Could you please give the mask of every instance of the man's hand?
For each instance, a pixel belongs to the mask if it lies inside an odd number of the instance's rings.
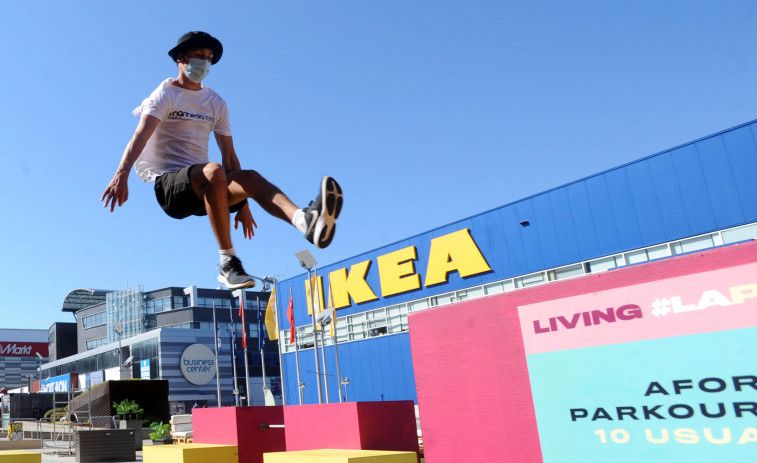
[[[245,239],[251,239],[254,235],[254,228],[257,228],[257,225],[253,217],[249,208],[249,204],[245,204],[245,206],[236,213],[234,223],[234,230],[238,229],[238,226],[241,222],[244,235]]]
[[[148,140],[151,136],[161,120],[154,116],[143,114],[140,119],[136,131],[127,145],[116,173],[101,197],[101,201],[105,201],[104,208],[110,207],[110,211],[113,212],[116,205],[120,206],[128,200],[128,177],[131,169],[143,150]]]
[[[110,211],[113,212],[116,205],[120,206],[128,200],[128,178],[129,172],[127,171],[124,173],[117,173],[111,181],[101,197],[101,201],[105,201],[103,207],[107,208],[110,204]]]

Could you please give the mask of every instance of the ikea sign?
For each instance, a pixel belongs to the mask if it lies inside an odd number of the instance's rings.
[[[371,286],[366,279],[368,271],[373,262],[368,260],[352,265],[349,269],[343,268],[328,273],[330,294],[333,299],[333,306],[338,309],[379,299],[378,293],[383,297],[405,293],[425,287],[433,286],[447,283],[450,274],[457,272],[462,278],[483,274],[492,270],[472,237],[469,229],[465,228],[461,230],[431,239],[424,280],[419,274],[415,264],[419,259],[417,246],[410,246],[376,257],[379,279],[379,287]],[[316,300],[323,301],[323,284],[319,276],[316,285]],[[309,285],[305,280],[306,292],[310,306]]]

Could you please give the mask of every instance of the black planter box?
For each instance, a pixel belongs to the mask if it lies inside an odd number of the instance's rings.
[[[155,445],[168,445],[173,443],[173,438],[168,437],[164,437],[163,439],[158,440],[152,439],[152,444]]]
[[[135,431],[131,429],[126,429],[122,430],[84,430],[76,432],[76,444],[75,449],[77,462],[98,462],[121,461],[136,461],[135,438]]]
[[[126,419],[128,420],[121,420],[119,423],[119,429],[126,429],[134,431],[134,442],[135,450],[142,450],[143,439],[142,438],[142,422],[141,417],[137,420]]]

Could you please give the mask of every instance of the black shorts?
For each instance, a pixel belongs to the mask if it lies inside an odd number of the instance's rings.
[[[172,218],[181,219],[185,218],[191,215],[200,216],[205,216],[207,213],[204,200],[198,197],[192,188],[190,177],[190,172],[194,165],[183,168],[178,171],[166,173],[156,178],[154,188],[157,200],[164,212]],[[238,212],[246,203],[246,199],[229,207],[230,213]]]

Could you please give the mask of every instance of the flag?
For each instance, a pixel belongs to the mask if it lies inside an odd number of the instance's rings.
[[[247,347],[247,339],[246,326],[244,314],[244,295],[245,294],[241,293],[239,299],[239,316],[241,317],[242,325],[242,346],[245,350]]]
[[[268,302],[265,315],[265,326],[270,340],[278,340],[278,319],[277,308],[275,285],[271,293]]]
[[[235,340],[236,336],[235,331],[235,324],[230,308],[230,316],[231,318],[229,330],[230,335],[230,339],[232,353],[233,357],[236,353],[236,344]]]
[[[322,278],[317,276],[314,271],[313,277],[308,281],[306,281],[306,290],[308,313],[315,317],[319,315],[323,309],[323,289]],[[316,329],[320,329],[317,326]]]
[[[294,312],[293,305],[292,290],[290,286],[290,298],[288,304],[287,316],[290,324],[290,344],[295,344],[295,333]]]
[[[265,345],[265,333],[263,329],[264,323],[263,316],[259,307],[258,309],[258,351],[262,351]]]

